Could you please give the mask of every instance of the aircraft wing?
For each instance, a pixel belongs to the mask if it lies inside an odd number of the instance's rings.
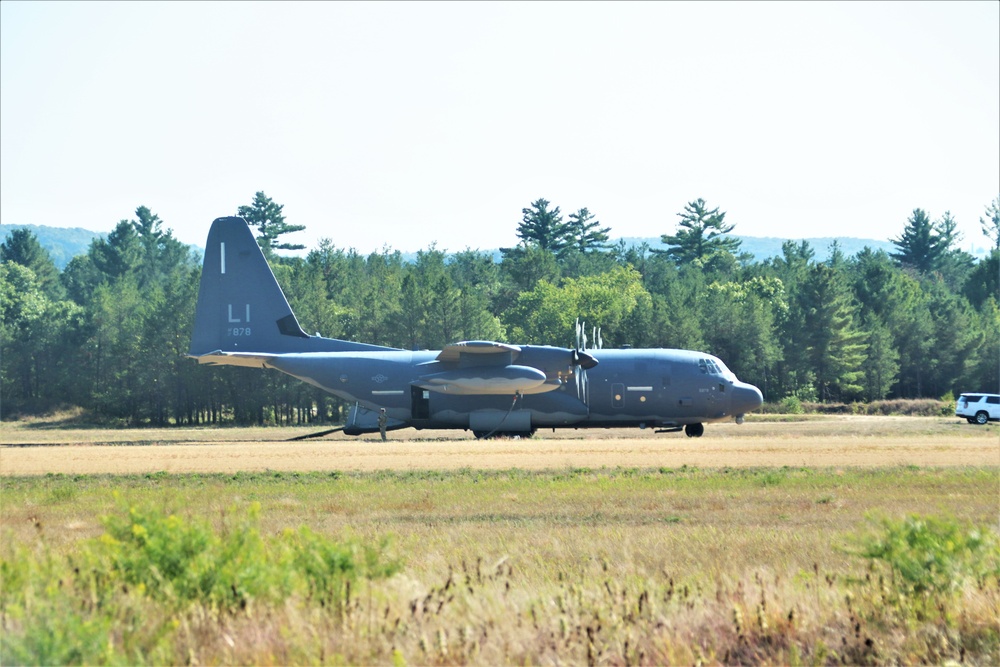
[[[219,350],[201,355],[188,355],[192,358],[197,359],[199,364],[212,365],[222,365],[237,366],[255,368],[264,368],[269,367],[269,363],[276,355],[270,354],[239,352],[225,352]]]
[[[563,385],[558,372],[546,373],[546,364],[537,365],[543,355],[535,354],[535,358],[522,365],[515,365],[515,359],[532,357],[530,352],[532,348],[490,341],[464,341],[445,346],[433,362],[421,364],[435,371],[419,377],[415,384],[425,389],[441,393],[460,395],[511,395],[515,393],[530,394],[549,392]],[[565,356],[568,351],[556,351],[556,355]]]
[[[444,347],[437,357],[438,361],[449,363],[456,363],[461,361],[461,357],[465,355],[477,355],[476,365],[509,364],[521,351],[521,347],[492,341],[462,341]],[[492,355],[510,355],[510,356],[497,357],[496,363],[492,361],[479,355]]]

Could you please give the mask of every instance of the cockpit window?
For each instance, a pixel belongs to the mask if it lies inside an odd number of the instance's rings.
[[[721,360],[714,358],[704,358],[699,360],[699,369],[702,374],[709,374],[729,378],[732,374],[730,371]]]
[[[715,375],[723,375],[722,371],[716,361],[710,358],[699,360],[699,367],[702,373],[705,373]]]

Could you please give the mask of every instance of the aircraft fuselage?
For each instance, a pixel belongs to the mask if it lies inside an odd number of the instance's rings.
[[[420,428],[466,428],[478,431],[491,427],[506,431],[524,431],[553,427],[669,427],[724,420],[758,408],[762,400],[756,387],[740,382],[715,357],[697,352],[670,349],[600,350],[600,364],[581,374],[578,382],[571,366],[555,373],[559,386],[541,393],[520,392],[513,384],[508,393],[463,393],[472,383],[468,382],[455,393],[448,393],[446,384],[431,390],[422,387],[421,377],[446,372],[435,351],[411,352],[406,351],[285,354],[266,361],[268,365],[372,411],[384,407],[397,427],[404,425]],[[372,430],[371,423],[361,430]]]

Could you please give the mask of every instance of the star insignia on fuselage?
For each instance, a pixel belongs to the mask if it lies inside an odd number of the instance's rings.
[[[373,381],[379,384],[383,383],[389,379],[388,377],[382,374],[378,374],[378,375],[372,377]]]

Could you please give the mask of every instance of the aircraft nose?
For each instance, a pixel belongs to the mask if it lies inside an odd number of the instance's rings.
[[[762,393],[756,386],[740,382],[734,383],[731,408],[734,415],[740,416],[746,413],[760,408],[763,403]]]

